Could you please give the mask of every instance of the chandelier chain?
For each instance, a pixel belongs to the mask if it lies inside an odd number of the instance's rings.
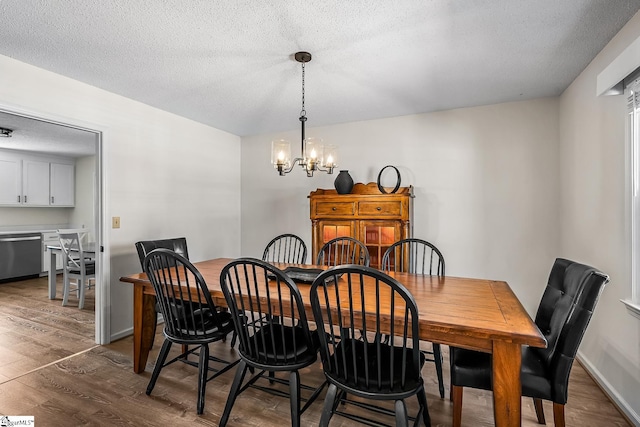
[[[305,64],[306,63],[302,62],[302,103],[301,116],[304,117],[306,116],[305,103]]]

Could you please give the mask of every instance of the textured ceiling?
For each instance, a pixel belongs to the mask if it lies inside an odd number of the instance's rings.
[[[297,129],[301,98],[301,68],[291,57],[298,50],[310,51],[313,56],[306,73],[306,108],[310,126],[315,126],[559,95],[640,7],[640,0],[342,0],[270,1],[190,0],[0,0],[0,54],[52,71],[241,136]]]
[[[70,157],[82,157],[96,154],[96,134],[90,132],[50,123],[3,112],[0,111],[0,128],[7,128],[13,130],[12,137],[0,137],[0,148],[14,150],[36,152],[44,154],[52,154]]]

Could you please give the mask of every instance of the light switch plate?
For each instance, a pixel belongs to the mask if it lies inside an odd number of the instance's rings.
[[[112,228],[116,229],[119,228],[120,228],[120,217],[112,217]]]

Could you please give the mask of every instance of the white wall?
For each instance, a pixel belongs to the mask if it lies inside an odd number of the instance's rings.
[[[181,236],[188,238],[190,256],[195,260],[224,256],[238,256],[240,252],[240,138],[227,133],[6,57],[0,55],[0,75],[3,83],[0,87],[0,104],[59,118],[72,123],[91,124],[104,131],[103,156],[105,171],[105,214],[109,224],[111,216],[121,216],[121,229],[105,229],[105,256],[110,278],[111,336],[121,336],[132,329],[132,286],[118,281],[119,277],[141,271],[134,247],[136,240]]]
[[[0,225],[4,231],[12,228],[10,226],[32,226],[69,224],[70,208],[46,208],[24,207],[0,207]]]
[[[381,168],[388,164],[396,165],[402,173],[402,185],[413,185],[415,189],[414,235],[429,240],[441,249],[445,257],[448,275],[484,277],[508,281],[527,309],[534,314],[554,259],[559,254],[558,121],[558,99],[554,98],[470,108],[308,129],[308,136],[317,136],[339,145],[340,169],[348,169],[356,182],[375,182]],[[269,163],[271,139],[284,137],[292,141],[293,155],[298,154],[299,130],[286,133],[242,138],[242,254],[259,257],[271,238],[280,233],[291,232],[302,236],[310,249],[311,241],[308,193],[317,188],[332,188],[335,175],[318,174],[308,179],[300,169],[280,178]]]
[[[627,223],[626,189],[625,126],[626,104],[624,96],[596,97],[596,79],[598,74],[630,44],[640,36],[640,14],[636,14],[563,94],[560,101],[561,167],[560,173],[561,191],[561,252],[566,256],[595,266],[609,275],[611,280],[604,292],[580,348],[579,355],[601,382],[626,410],[636,423],[640,426],[640,320],[630,315],[619,300],[631,297],[630,252],[630,230]]]

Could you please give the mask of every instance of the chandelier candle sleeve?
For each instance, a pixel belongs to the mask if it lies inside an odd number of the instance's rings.
[[[307,171],[313,171],[317,170],[317,167],[323,165],[323,149],[322,140],[316,138],[310,137],[305,139],[304,150],[305,150],[304,157],[304,161],[307,166]]]
[[[337,164],[337,146],[335,145],[326,145],[324,148],[325,159],[324,160],[324,166],[327,168],[333,168],[338,165]]]
[[[272,141],[272,155],[271,162],[278,171],[283,175],[285,169],[290,167],[291,163],[291,150],[289,141],[281,139]]]

